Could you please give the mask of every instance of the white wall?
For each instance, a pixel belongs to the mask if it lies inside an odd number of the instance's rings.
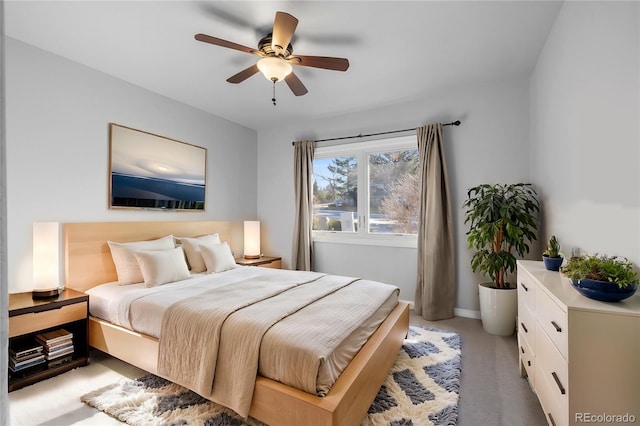
[[[36,221],[133,221],[156,220],[239,220],[255,218],[257,210],[256,199],[256,132],[207,113],[174,101],[13,39],[6,38],[6,117],[7,171],[9,292],[30,291],[32,287],[32,223]],[[109,153],[108,122],[113,122],[207,148],[206,212],[157,212],[138,210],[108,210]]]
[[[408,128],[439,121],[444,123],[459,119],[463,122],[461,127],[445,127],[445,145],[451,189],[452,208],[456,211],[455,224],[458,290],[456,306],[459,310],[478,311],[477,283],[482,278],[472,274],[469,264],[471,255],[467,248],[462,205],[469,187],[482,183],[526,181],[529,175],[527,145],[529,132],[528,123],[529,118],[528,79],[522,79],[472,87],[449,88],[427,96],[422,100],[381,107],[374,110],[300,123],[280,123],[280,127],[258,131],[258,216],[265,224],[263,231],[263,249],[264,253],[282,256],[286,268],[291,262],[294,197],[293,186],[293,153],[292,140],[319,139]],[[402,300],[414,300],[416,273],[416,250],[352,245],[346,246],[322,243],[316,245],[316,266],[325,272],[356,276],[392,283],[400,287]]]
[[[640,48],[640,4],[636,2],[565,2],[559,14],[531,78],[531,150],[532,178],[544,191],[544,239],[555,233],[564,253],[570,256],[573,246],[584,252],[625,256],[640,266]]]
[[[4,7],[4,2],[0,2],[0,364],[3,368],[8,362],[8,292],[6,242],[6,233],[7,229],[6,214],[6,181],[5,130],[5,60]],[[8,379],[7,374],[2,374],[0,378],[0,424],[8,424],[10,419],[9,412],[8,389]]]

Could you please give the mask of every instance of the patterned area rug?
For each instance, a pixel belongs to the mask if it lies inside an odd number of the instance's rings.
[[[461,342],[459,334],[436,329],[412,326],[391,370],[363,421],[362,425],[391,425],[395,426],[416,425],[456,425],[458,415],[458,398],[461,367]],[[81,397],[82,401],[130,425],[163,425],[254,426],[263,424],[252,419],[242,419],[234,413],[182,387],[150,374],[134,380],[123,379],[116,383],[92,392]]]

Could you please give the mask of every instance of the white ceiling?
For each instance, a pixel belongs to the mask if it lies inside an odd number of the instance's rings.
[[[408,101],[457,86],[465,87],[530,74],[561,6],[559,1],[258,1],[42,1],[6,0],[5,5],[5,31],[7,35],[168,97],[254,129],[268,128],[282,123],[343,114]],[[255,62],[256,56],[195,41],[195,33],[204,33],[257,49],[258,39],[270,32],[276,11],[284,11],[298,18],[299,22],[293,42],[294,54],[347,57],[351,67],[345,72],[299,67],[294,70],[310,92],[296,98],[283,82],[276,86],[277,107],[271,104],[272,84],[259,73],[238,85],[226,83],[227,78]]]

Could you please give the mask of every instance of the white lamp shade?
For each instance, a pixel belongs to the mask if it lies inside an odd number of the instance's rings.
[[[284,60],[276,57],[266,57],[258,60],[257,65],[258,68],[268,80],[273,81],[282,81],[288,75],[292,72],[292,65]]]
[[[35,289],[47,289],[58,288],[60,284],[60,259],[59,255],[60,235],[60,229],[59,222],[33,222],[33,284]]]
[[[260,221],[244,221],[244,258],[260,258]]]

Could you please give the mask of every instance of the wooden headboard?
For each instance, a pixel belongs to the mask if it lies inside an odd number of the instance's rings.
[[[222,241],[229,241],[231,237],[232,222],[214,221],[178,221],[174,222],[102,222],[64,223],[65,249],[65,282],[66,286],[80,291],[84,291],[100,284],[118,280],[115,268],[107,241],[125,242],[149,240],[160,238],[171,234],[177,237],[194,237],[218,232]]]

